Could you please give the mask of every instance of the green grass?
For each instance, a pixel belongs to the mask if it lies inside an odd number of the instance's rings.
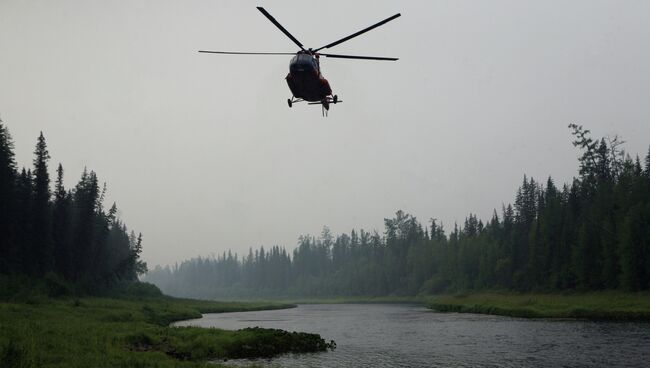
[[[85,298],[53,299],[42,297],[19,302],[0,302],[0,367],[194,367],[213,366],[207,360],[250,357],[270,357],[281,353],[323,351],[331,347],[317,335],[266,329],[247,329],[236,331],[190,327],[168,327],[169,323],[179,320],[201,317],[201,313],[211,313],[286,308],[293,305],[274,303],[250,303],[201,301],[158,296],[137,299],[131,298]]]
[[[370,304],[377,303],[386,304],[409,303],[423,303],[428,300],[426,297],[420,296],[357,296],[355,297],[335,297],[313,298],[309,298],[289,299],[282,302],[294,304]]]
[[[611,291],[565,294],[540,294],[532,293],[528,294],[502,293],[481,293],[465,295],[442,295],[430,297],[426,304],[432,309],[443,312],[453,312],[491,314],[530,318],[577,318],[603,320],[623,320],[650,321],[650,293],[630,293]]]

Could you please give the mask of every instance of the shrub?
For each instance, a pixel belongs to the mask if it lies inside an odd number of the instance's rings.
[[[0,367],[25,368],[31,368],[36,366],[33,352],[24,345],[14,340],[10,340],[5,346],[0,346]]]
[[[73,294],[73,289],[71,285],[62,278],[55,273],[49,272],[44,277],[43,282],[44,280],[45,290],[46,294],[50,297],[59,297],[71,295]]]

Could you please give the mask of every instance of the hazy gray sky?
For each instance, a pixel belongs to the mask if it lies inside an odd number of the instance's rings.
[[[578,167],[566,125],[573,122],[585,125],[597,136],[620,134],[629,152],[645,155],[650,139],[650,1],[308,1],[112,1],[100,0],[56,1],[0,0],[0,116],[13,134],[19,165],[30,165],[37,134],[43,130],[52,156],[51,171],[61,161],[66,169],[66,184],[73,187],[85,166],[96,171],[109,185],[107,205],[116,200],[126,224],[145,235],[144,259],[154,266],[232,248],[241,252],[252,246],[281,244],[293,249],[298,234],[318,233],[324,224],[337,233],[359,228],[383,230],[383,219],[401,208],[424,221],[435,216],[449,228],[473,211],[483,219],[512,199],[525,173],[543,181],[550,174],[559,182],[569,181]],[[401,57],[397,63],[331,59],[322,59],[323,73],[344,103],[333,107],[328,118],[322,118],[318,106],[285,105],[290,93],[284,80],[290,56],[248,57],[197,54],[198,49],[293,52],[296,46],[254,8],[261,4],[306,46],[320,47],[400,11],[403,17],[328,51],[339,53]]]

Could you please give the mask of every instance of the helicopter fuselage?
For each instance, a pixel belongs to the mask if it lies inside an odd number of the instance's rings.
[[[326,79],[321,75],[319,63],[317,58],[307,53],[299,53],[292,58],[289,67],[289,73],[286,78],[287,83],[294,97],[312,102],[316,102],[326,100],[332,93],[331,87]]]
[[[254,52],[198,50],[202,53],[239,55],[294,55],[290,62],[289,73],[285,78],[293,96],[286,101],[290,109],[294,103],[304,101],[311,105],[322,105],[323,116],[327,116],[330,105],[342,102],[337,95],[332,95],[332,90],[327,80],[323,77],[320,69],[319,58],[323,56],[328,58],[397,61],[398,58],[386,57],[334,54],[319,51],[323,49],[328,49],[354,38],[400,17],[399,13],[343,38],[318,48],[307,48],[286,29],[268,12],[262,7],[257,7],[258,10],[300,49],[297,53],[287,52]]]

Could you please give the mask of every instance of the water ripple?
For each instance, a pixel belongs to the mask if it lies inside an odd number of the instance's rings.
[[[506,317],[433,312],[417,305],[391,304],[337,304],[333,305],[301,305],[297,308],[284,310],[215,314],[208,314],[200,319],[182,322],[178,324],[235,329],[255,326],[318,333],[327,340],[336,340],[338,348],[332,352],[314,354],[288,355],[269,360],[256,360],[256,364],[266,367],[411,367],[415,368],[434,367],[492,367],[496,368],[543,367],[647,367],[650,360],[650,324],[619,323],[566,320],[530,320]],[[250,360],[233,360],[226,363],[233,366],[249,366]]]

